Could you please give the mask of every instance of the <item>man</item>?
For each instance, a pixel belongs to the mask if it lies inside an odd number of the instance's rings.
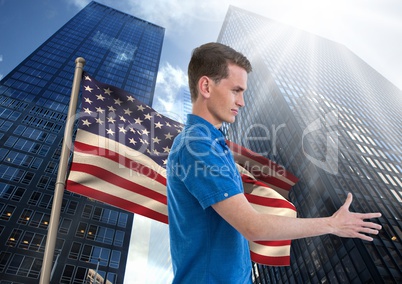
[[[245,56],[229,47],[218,43],[208,43],[194,49],[188,68],[188,77],[193,107],[192,114],[188,115],[185,129],[175,138],[167,164],[167,194],[171,252],[174,275],[173,283],[251,283],[251,262],[248,241],[292,239],[332,234],[342,237],[351,237],[371,241],[371,237],[365,234],[377,234],[381,226],[363,219],[379,218],[381,213],[369,213],[363,214],[348,212],[353,196],[349,194],[343,206],[332,217],[318,218],[291,218],[257,213],[243,195],[242,182],[229,149],[225,143],[225,139],[219,130],[223,122],[233,123],[238,112],[244,105],[243,95],[247,87],[247,75],[253,69]]]

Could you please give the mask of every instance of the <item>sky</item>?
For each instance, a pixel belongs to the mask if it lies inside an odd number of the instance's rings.
[[[186,69],[192,49],[206,42],[216,41],[229,5],[238,7],[343,44],[400,89],[402,89],[402,1],[398,0],[255,0],[180,0],[99,0],[98,2],[166,28],[153,108],[163,113],[171,112],[174,108],[174,103],[179,89],[187,85]],[[0,0],[0,78],[6,75],[90,1],[85,0]],[[147,224],[149,232],[151,225]]]
[[[238,7],[343,44],[389,80],[401,90],[402,88],[402,1],[398,0],[248,0],[206,0],[202,1],[194,0],[118,0],[99,0],[98,2],[148,21],[166,28],[157,85],[153,107],[163,113],[173,111],[179,88],[187,86],[186,68],[192,49],[206,42],[216,41],[229,5]],[[77,13],[82,8],[90,2],[87,0],[0,0],[0,78],[8,73],[50,36]]]

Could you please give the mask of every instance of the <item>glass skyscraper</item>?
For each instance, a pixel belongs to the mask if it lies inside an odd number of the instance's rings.
[[[148,105],[152,103],[165,29],[95,2],[91,2],[0,81],[0,283],[38,283],[41,269],[60,153],[75,66],[76,57],[84,57],[87,63],[84,69],[98,80],[124,89]],[[65,192],[58,232],[51,283],[90,283],[88,277],[100,276],[107,283],[123,283],[133,218],[133,214],[75,194]]]
[[[178,122],[185,123],[187,118],[187,114],[190,114],[192,111],[191,95],[188,87],[184,87],[179,90],[179,99],[175,104],[174,112],[177,112],[173,114],[172,118],[177,120]]]
[[[355,196],[350,210],[362,212],[382,211],[382,216],[378,221],[383,227],[379,235],[374,237],[374,242],[366,242],[356,239],[346,239],[330,235],[293,241],[291,251],[291,265],[287,267],[267,267],[253,264],[253,275],[256,283],[402,283],[402,145],[402,92],[345,46],[323,38],[234,7],[230,6],[217,41],[231,46],[245,54],[253,64],[253,70],[250,74],[245,99],[246,106],[239,114],[235,124],[224,128],[229,139],[270,158],[285,167],[301,180],[290,191],[290,198],[297,208],[299,217],[331,216],[345,200],[348,191]]]

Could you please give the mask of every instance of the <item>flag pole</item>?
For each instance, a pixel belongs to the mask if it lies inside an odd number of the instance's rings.
[[[76,113],[78,97],[81,83],[81,79],[85,63],[85,59],[79,56],[75,61],[75,70],[67,119],[65,127],[64,136],[61,152],[57,177],[56,181],[51,213],[48,229],[47,237],[40,279],[40,284],[49,284],[51,279],[50,278],[51,273],[55,247],[57,238],[57,234],[65,184],[68,166],[69,156],[70,150],[68,142],[72,139],[73,129],[75,119],[73,119]]]

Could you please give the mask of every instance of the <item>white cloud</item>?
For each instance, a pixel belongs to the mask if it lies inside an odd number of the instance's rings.
[[[189,24],[194,23],[195,20],[210,21],[222,20],[222,12],[226,11],[228,6],[228,5],[224,3],[229,1],[220,1],[219,6],[215,0],[197,1],[190,1],[170,0],[168,1],[152,0],[146,1],[128,1],[118,5],[125,6],[127,12],[134,15],[161,26],[165,27],[168,33],[170,32],[177,33],[177,30],[173,30],[172,27],[187,27]],[[111,0],[106,2],[112,2]]]
[[[75,6],[80,9],[84,8],[87,5],[92,1],[88,0],[69,0],[66,2],[70,2],[71,5]],[[99,3],[104,2],[106,1],[99,1]]]
[[[280,1],[270,0],[266,1],[256,0],[223,0],[219,1],[213,0],[198,1],[194,0],[183,1],[179,0],[116,1],[110,0],[98,0],[98,2],[143,19],[165,28],[165,44],[169,39],[171,47],[179,52],[186,52],[199,45],[208,41],[216,41],[229,5],[232,5],[324,37],[345,45],[375,69],[401,88],[400,78],[401,68],[400,49],[402,34],[400,13],[402,6],[402,1],[385,1],[375,0],[355,1],[341,0],[337,1],[327,0],[284,0]],[[82,8],[90,2],[89,0],[69,0],[72,5]],[[179,55],[177,59],[168,59],[182,65],[184,58]]]
[[[181,89],[187,87],[188,82],[186,73],[180,68],[172,66],[169,62],[165,62],[160,68],[157,76],[157,80],[155,94],[155,99],[153,104],[153,108],[161,113],[165,114],[170,113],[169,117],[175,119],[174,115],[175,117],[180,116],[180,112],[175,114],[175,104],[181,103],[181,99],[179,97],[181,94]]]

